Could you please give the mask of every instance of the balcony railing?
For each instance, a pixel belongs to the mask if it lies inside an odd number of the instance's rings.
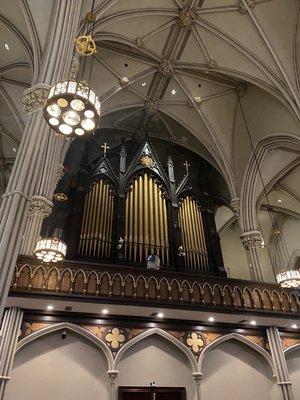
[[[183,308],[204,309],[214,308],[220,309],[261,312],[275,314],[295,315],[300,314],[300,308],[299,295],[297,291],[281,289],[278,285],[214,277],[207,277],[189,274],[142,269],[129,267],[121,265],[93,264],[71,261],[66,261],[62,264],[54,266],[39,263],[34,258],[19,257],[11,286],[11,294],[20,293],[24,294],[51,295],[82,300],[99,301],[134,304],[172,306]]]

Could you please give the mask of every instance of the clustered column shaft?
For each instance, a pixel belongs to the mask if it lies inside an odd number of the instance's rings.
[[[23,104],[30,114],[25,129],[21,143],[0,211],[0,317],[1,319],[4,308],[14,267],[20,248],[31,199],[41,181],[47,185],[50,177],[59,161],[56,157],[53,162],[53,168],[49,167],[55,154],[59,153],[59,147],[62,151],[63,143],[59,137],[50,138],[49,135],[54,135],[50,130],[44,119],[41,111],[47,94],[46,86],[41,89],[41,85],[34,85],[30,94],[26,94]],[[66,77],[71,61],[74,41],[78,28],[82,1],[71,2],[66,0],[60,0],[55,3],[53,27],[44,56],[41,70],[39,74],[39,81],[47,85]],[[44,176],[40,173],[43,169],[47,172]],[[53,190],[53,183],[49,189]],[[45,195],[50,193],[45,190]]]
[[[277,327],[269,327],[267,331],[268,340],[273,361],[274,367],[274,371],[276,375],[277,384],[280,385],[281,390],[282,394],[283,400],[294,400],[292,389],[292,385],[290,381],[289,376],[286,360],[284,355],[280,337]]]
[[[6,386],[9,379],[12,368],[14,357],[15,352],[21,325],[22,321],[23,313],[20,309],[16,308],[9,308],[5,313],[4,318],[2,324],[1,334],[0,351],[0,400],[3,400]]]

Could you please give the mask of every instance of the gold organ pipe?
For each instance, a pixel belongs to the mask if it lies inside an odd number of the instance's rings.
[[[87,206],[87,216],[85,228],[86,233],[85,238],[84,247],[83,245],[82,253],[85,255],[87,255],[87,251],[90,234],[89,233],[89,224],[91,211],[92,201],[92,187],[89,192],[89,196]]]
[[[155,232],[156,255],[160,256],[160,227],[159,223],[158,206],[158,192],[159,188],[157,184],[154,182],[153,188],[154,206],[154,216]]]
[[[124,248],[125,254],[125,259],[127,259],[128,240],[129,236],[129,231],[128,233],[129,227],[128,221],[129,215],[129,200],[130,192],[128,192],[126,197],[125,204],[125,231],[124,240],[125,250]]]
[[[191,259],[191,255],[190,250],[191,252],[190,232],[188,226],[187,214],[186,205],[186,197],[183,202],[183,211],[184,225],[186,234],[186,238],[187,254],[188,266],[191,267],[192,260]]]
[[[197,224],[196,220],[196,216],[194,208],[193,209],[194,200],[190,199],[189,203],[189,207],[191,218],[190,222],[192,233],[192,238],[194,246],[194,254],[193,252],[195,263],[195,269],[198,269],[199,267],[199,249],[196,232],[196,224]]]
[[[207,250],[206,243],[204,228],[203,224],[202,213],[199,213],[200,224],[202,233],[203,243],[203,249],[205,261],[205,265],[206,269],[209,269],[208,260]]]
[[[92,257],[96,257],[97,239],[98,235],[97,234],[98,229],[97,222],[97,216],[99,212],[99,189],[100,183],[99,181],[95,184],[94,188],[95,204],[94,217],[92,221],[92,230],[91,228],[93,239],[92,237],[91,243],[92,253]]]
[[[95,207],[95,182],[92,188],[91,205],[91,207],[90,216],[88,224],[88,229],[89,235],[87,245],[86,253],[90,258],[91,252],[91,244],[93,237],[92,226],[92,222],[94,217]]]
[[[91,214],[89,224],[89,228],[88,226],[90,237],[89,236],[88,246],[88,255],[90,258],[92,250],[93,234],[93,225],[95,210],[95,193],[96,183],[94,183],[92,190],[92,197]]]
[[[92,185],[86,199],[82,226],[80,239],[79,250],[80,254],[90,257],[106,257],[110,255],[111,247],[112,224],[114,197],[109,192],[111,187],[102,180],[101,180]]]
[[[137,260],[138,240],[138,220],[139,216],[138,203],[138,179],[136,179],[134,183],[134,262],[138,261]]]
[[[189,206],[190,202],[190,198],[188,196],[185,203],[186,211],[187,224],[189,232],[189,241],[190,247],[191,265],[192,269],[196,268],[195,267],[194,246],[193,234],[191,220],[190,210]]]
[[[198,214],[199,216],[199,211],[197,205],[198,204],[194,201],[192,204],[193,210],[194,210],[195,220],[195,227],[196,233],[197,247],[199,259],[199,268],[202,269],[203,269],[203,265],[202,248],[202,241],[199,222]]]
[[[143,175],[144,183],[144,214],[145,212],[144,219],[145,217],[144,224],[144,244],[145,258],[146,260],[149,254],[149,208],[148,196],[148,192],[149,186],[148,188],[149,182],[147,173]]]
[[[107,239],[106,231],[107,227],[108,209],[108,185],[105,185],[104,192],[104,197],[103,208],[102,206],[103,211],[102,215],[103,219],[102,232],[103,232],[102,236],[101,251],[101,256],[103,257],[105,249],[106,237]]]
[[[107,195],[106,191],[107,187],[106,183],[104,181],[102,193],[101,210],[102,210],[101,214],[100,229],[99,227],[100,232],[100,236],[99,245],[97,251],[100,257],[103,257],[103,253],[105,237],[105,229],[107,213]]]
[[[97,243],[95,251],[97,256],[99,257],[99,248],[101,240],[101,229],[100,224],[101,226],[101,220],[103,217],[103,206],[102,208],[103,200],[103,195],[104,187],[105,183],[101,179],[99,186],[99,200],[98,205],[99,211],[96,218],[97,230]]]
[[[155,238],[154,217],[153,198],[153,180],[150,176],[149,178],[149,208],[150,228],[150,249],[151,253],[154,252],[155,246]]]
[[[166,200],[167,199],[163,198],[163,208],[164,226],[165,237],[166,249],[166,260],[168,266],[169,264],[169,249],[168,230],[167,215]]]
[[[129,201],[130,199],[129,212],[129,247],[128,245],[129,253],[129,259],[131,262],[132,258],[133,240],[133,208],[134,204],[133,203],[134,198],[133,187],[131,192],[130,190],[130,194]]]
[[[187,230],[185,222],[184,213],[184,200],[182,200],[181,211],[182,225],[184,241],[184,249],[186,253],[185,262],[186,267],[188,267],[190,266],[189,257],[189,251],[187,235]]]
[[[112,234],[113,214],[114,216],[113,210],[114,212],[114,197],[111,193],[110,198],[110,207],[109,220],[108,239],[107,253],[107,257],[110,257],[111,253]]]
[[[144,232],[143,225],[144,215],[146,212],[146,210],[144,210],[143,199],[143,176],[139,176],[138,181],[139,190],[138,195],[138,204],[134,205],[139,209],[139,260],[140,264],[142,261],[143,254],[144,236]]]
[[[103,232],[103,218],[104,208],[103,206],[105,194],[105,187],[106,185],[104,181],[102,181],[101,192],[100,200],[99,203],[98,207],[101,209],[100,212],[98,224],[99,236],[98,234],[97,247],[96,252],[98,257],[100,256],[101,252],[101,247]]]
[[[166,246],[165,239],[164,218],[163,220],[163,203],[162,192],[158,193],[158,200],[159,204],[158,207],[159,217],[159,221],[161,240],[161,245],[162,261],[162,265],[165,265]]]
[[[109,228],[110,208],[111,204],[109,190],[109,186],[107,186],[106,197],[106,206],[107,207],[103,208],[105,216],[104,233],[103,244],[102,248],[103,248],[102,252],[102,256],[105,257],[107,257],[108,242],[109,238],[108,233]]]
[[[80,239],[79,253],[82,254],[82,250],[85,242],[86,240],[86,223],[88,211],[88,205],[90,197],[90,192],[87,193],[86,197],[84,211],[83,221],[82,223]]]
[[[197,212],[196,217],[197,215],[197,225],[199,232],[200,254],[201,252],[201,269],[204,270],[205,268],[205,262],[204,253],[205,253],[204,249],[203,236],[201,228],[201,223],[200,221],[201,213],[196,205]]]

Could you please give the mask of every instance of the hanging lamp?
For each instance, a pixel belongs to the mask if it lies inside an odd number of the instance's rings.
[[[66,251],[67,247],[65,243],[57,237],[53,237],[51,238],[43,238],[39,239],[34,250],[34,254],[37,259],[43,262],[50,263],[54,263],[63,261],[66,255]]]
[[[43,109],[44,117],[51,128],[58,133],[68,137],[86,137],[94,133],[100,122],[101,106],[100,101],[96,93],[90,86],[91,75],[92,71],[94,54],[96,53],[96,45],[92,36],[94,24],[96,17],[93,11],[94,4],[93,2],[92,11],[87,13],[83,30],[80,35],[75,41],[75,52],[77,57],[82,57],[84,60],[81,80],[77,80],[78,67],[75,73],[71,66],[68,78],[57,82],[50,88],[47,100]],[[86,58],[91,57],[89,71],[86,71]],[[86,72],[89,74],[85,77]]]
[[[255,149],[252,139],[250,131],[243,108],[239,97],[239,102],[248,135],[256,165],[263,188],[263,189],[267,203],[267,208],[271,222],[272,228],[272,233],[276,232],[277,235],[281,237],[283,242],[285,243],[284,237],[281,231],[275,225],[275,223],[270,213],[270,211],[272,208],[270,204],[266,187],[260,168]],[[289,260],[287,259],[283,268],[281,267],[281,271],[276,274],[276,280],[279,285],[283,288],[300,288],[300,271],[290,268],[289,264]],[[283,260],[283,257],[280,251],[277,240],[275,243],[275,257],[278,251],[278,260]],[[276,256],[275,258],[275,265],[276,263]],[[275,267],[278,271],[279,268],[276,268],[276,264]]]

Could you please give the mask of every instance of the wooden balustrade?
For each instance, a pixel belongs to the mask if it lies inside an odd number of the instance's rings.
[[[111,265],[84,263],[75,261],[66,261],[62,264],[53,266],[39,263],[33,258],[19,257],[11,285],[11,294],[17,293],[54,294],[81,299],[81,297],[115,302],[121,301],[130,304],[139,304],[155,303],[164,306],[172,305],[182,307],[188,307],[198,309],[212,308],[251,311],[256,311],[294,315],[300,312],[299,292],[290,290],[283,290],[279,286],[272,284],[203,276],[172,272],[167,272],[128,267],[121,265]]]

